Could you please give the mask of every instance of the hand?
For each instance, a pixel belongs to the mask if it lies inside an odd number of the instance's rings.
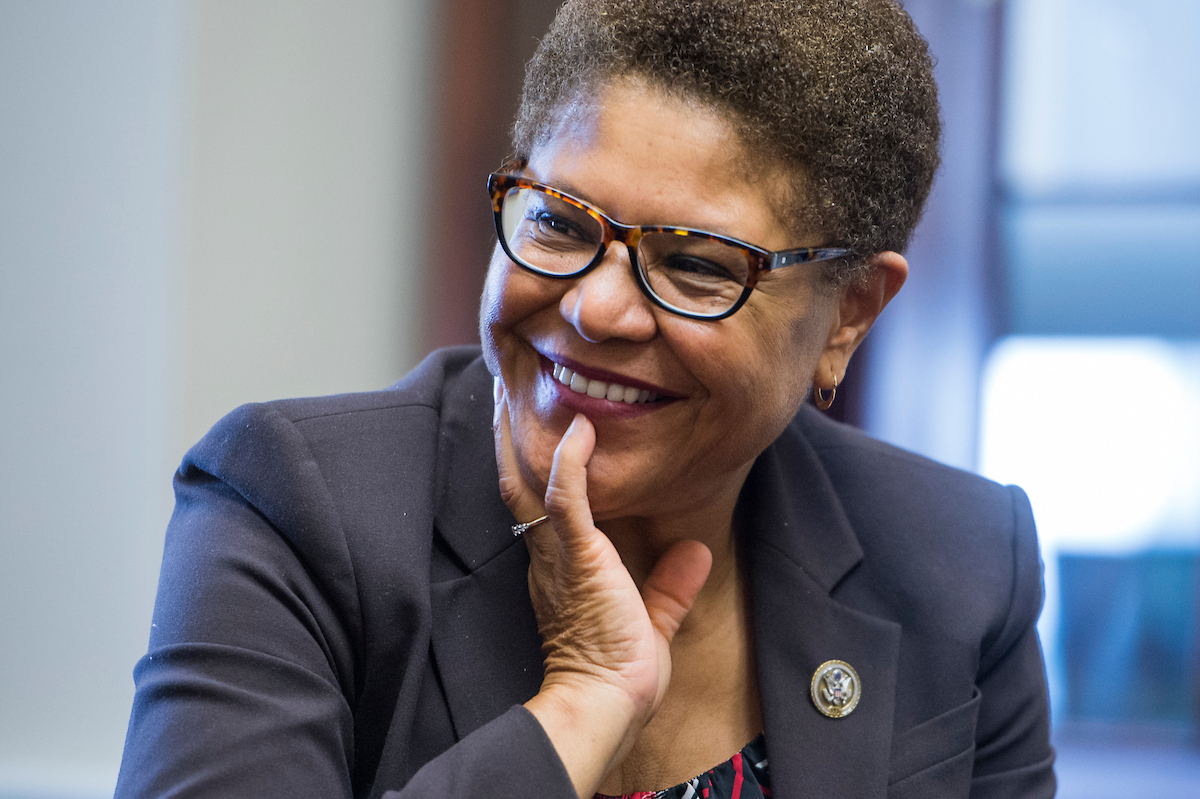
[[[502,497],[517,519],[524,522],[548,514],[549,520],[528,530],[524,536],[530,553],[529,588],[545,651],[545,678],[540,693],[526,704],[546,729],[581,797],[591,797],[604,774],[623,758],[664,697],[671,674],[670,643],[707,578],[712,558],[708,548],[696,541],[681,541],[661,556],[639,592],[611,541],[594,525],[587,497],[587,463],[595,445],[595,429],[582,414],[577,415],[556,448],[544,499],[531,491],[519,473],[511,436],[506,396],[497,378],[494,428]]]

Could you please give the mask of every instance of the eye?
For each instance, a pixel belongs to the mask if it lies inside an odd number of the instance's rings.
[[[696,281],[724,281],[739,282],[732,272],[724,266],[711,260],[692,255],[680,254],[675,254],[666,259],[661,268],[678,276]]]
[[[537,210],[532,209],[526,218],[536,225],[539,235],[567,237],[584,240],[586,236],[583,230],[568,218],[543,209]]]

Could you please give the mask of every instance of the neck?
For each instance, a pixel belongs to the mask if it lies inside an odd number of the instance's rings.
[[[696,540],[708,547],[714,559],[709,578],[697,601],[698,607],[715,595],[737,588],[737,549],[734,531],[734,509],[749,468],[748,464],[743,471],[721,489],[709,494],[704,502],[692,507],[654,516],[630,516],[600,521],[596,524],[611,540],[639,589],[659,559],[669,549],[681,540]]]
[[[709,548],[714,558],[710,575],[670,645],[671,671],[667,692],[654,716],[639,734],[630,753],[606,775],[600,791],[613,796],[679,783],[730,757],[764,728],[755,666],[745,581],[739,566],[734,511],[748,468],[725,491],[715,492],[703,506],[654,518],[623,518],[604,521],[598,524],[614,544],[639,588],[662,554],[681,539],[699,540]],[[680,729],[704,729],[703,736],[680,736]]]

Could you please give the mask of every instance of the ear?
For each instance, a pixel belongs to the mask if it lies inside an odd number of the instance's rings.
[[[841,382],[851,357],[883,309],[899,291],[907,278],[908,266],[904,257],[895,252],[887,251],[872,256],[869,260],[870,272],[865,281],[853,283],[839,290],[839,294],[825,347],[820,357],[814,377],[814,387],[826,391],[834,388],[834,381]]]

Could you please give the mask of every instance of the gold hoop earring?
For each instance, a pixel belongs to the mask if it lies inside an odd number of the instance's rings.
[[[837,382],[836,374],[833,377],[833,386],[829,393],[828,397],[825,397],[821,388],[814,385],[814,403],[818,409],[825,411],[829,409],[832,405],[836,396]]]

